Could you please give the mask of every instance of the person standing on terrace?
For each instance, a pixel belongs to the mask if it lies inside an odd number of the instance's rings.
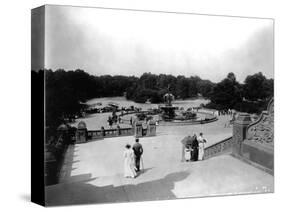
[[[198,160],[203,160],[204,158],[204,150],[206,142],[207,142],[205,138],[203,137],[203,133],[201,132],[197,138],[199,147]]]
[[[131,148],[131,145],[127,144],[125,147],[125,150],[123,154],[124,158],[124,177],[126,177],[135,178],[137,174],[136,173],[134,165],[135,164],[134,157],[134,152]]]
[[[137,172],[141,171],[140,170],[140,163],[141,157],[143,153],[143,149],[141,143],[140,145],[139,140],[140,139],[136,138],[135,143],[133,146],[133,149],[135,157],[135,167]]]

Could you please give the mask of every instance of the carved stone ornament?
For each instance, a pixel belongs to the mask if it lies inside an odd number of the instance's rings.
[[[258,144],[273,146],[274,144],[274,102],[272,98],[268,104],[267,111],[263,111],[257,121],[252,124],[249,125],[247,131],[247,140],[253,142],[260,143]]]

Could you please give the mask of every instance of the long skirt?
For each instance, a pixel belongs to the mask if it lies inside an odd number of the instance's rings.
[[[185,149],[185,160],[187,161],[191,160],[191,150],[187,149]]]
[[[135,167],[133,159],[132,161],[131,158],[125,158],[124,163],[124,177],[130,177],[134,178],[136,175]]]
[[[191,154],[191,160],[194,161],[198,161],[198,148],[194,148]]]
[[[199,160],[203,160],[204,158],[204,144],[203,143],[199,143],[198,159]]]

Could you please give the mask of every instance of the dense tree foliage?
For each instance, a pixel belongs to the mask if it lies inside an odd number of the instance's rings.
[[[46,122],[47,126],[52,126],[57,127],[65,118],[72,117],[79,114],[85,105],[82,103],[91,98],[101,97],[122,96],[128,87],[132,86],[133,82],[138,79],[134,77],[116,76],[103,75],[99,77],[90,75],[82,70],[70,71],[58,70],[54,72],[51,70],[45,70],[46,110]]]
[[[249,76],[246,77],[244,84],[244,89],[243,87],[244,92],[243,94],[246,99],[252,101],[262,100],[266,98],[271,96],[273,93],[273,79],[271,79],[267,80],[265,76],[260,72],[259,73]]]
[[[168,86],[171,93],[177,98],[184,99],[192,97],[197,97],[199,93],[204,97],[209,97],[213,87],[214,87],[214,83],[207,80],[203,80],[196,76],[191,76],[189,79],[183,76],[179,76],[175,77],[176,76],[162,74],[158,75],[153,74],[149,73],[144,73],[135,83],[133,86],[127,89],[127,98],[132,100],[138,102],[142,103],[149,99],[153,103],[158,103],[163,101],[163,95],[168,92]]]
[[[242,112],[255,113],[259,113],[266,108],[268,102],[273,95],[273,79],[268,79],[260,73],[255,74],[247,76],[243,84],[238,83],[234,74],[230,72],[225,79],[215,85],[211,93],[210,98],[211,102],[205,106],[221,110],[226,109],[234,109]]]
[[[237,102],[241,102],[242,100],[242,86],[236,81],[236,77],[233,73],[229,73],[226,78],[216,85],[213,90],[211,95],[210,96],[211,102],[217,105],[220,105],[225,108],[234,108],[234,106]]]

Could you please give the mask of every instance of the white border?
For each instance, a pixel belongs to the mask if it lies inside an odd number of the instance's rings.
[[[257,1],[243,0],[205,0],[197,0],[193,1],[181,0],[105,0],[101,1],[85,0],[40,0],[14,1],[1,1],[0,13],[1,33],[0,39],[1,67],[0,89],[1,93],[1,127],[1,138],[0,167],[1,171],[0,178],[0,211],[25,211],[44,210],[41,206],[28,202],[30,195],[30,9],[45,4],[54,4],[119,8],[140,9],[194,13],[238,16],[257,17],[275,18],[275,58],[280,58],[280,28],[281,17],[278,1],[270,0]],[[272,211],[277,206],[280,193],[280,154],[280,135],[276,129],[275,138],[275,194],[248,195],[206,198],[200,198],[165,201],[96,205],[71,206],[66,208],[70,212],[79,210],[92,211],[132,211],[136,212],[141,211],[213,211]],[[275,64],[275,128],[280,129],[278,109],[280,105],[279,94],[280,62],[276,59]],[[50,210],[60,210],[65,208],[57,207]]]

